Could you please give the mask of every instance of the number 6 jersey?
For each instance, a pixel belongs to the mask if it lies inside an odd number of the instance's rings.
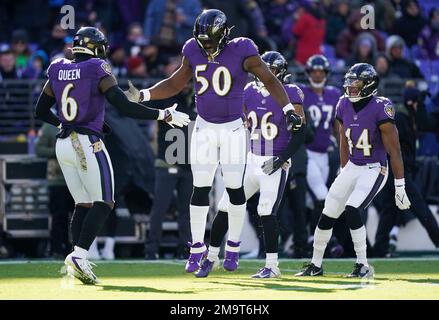
[[[62,124],[63,128],[84,129],[91,131],[97,134],[101,134],[103,126],[105,111],[105,97],[99,90],[99,83],[102,78],[111,75],[111,69],[108,63],[102,59],[92,58],[84,61],[76,62],[62,58],[52,62],[47,71],[49,82],[56,99],[58,110],[58,116]]]
[[[344,133],[347,137],[349,148],[349,160],[356,165],[364,165],[378,162],[385,166],[387,158],[387,153],[383,144],[379,127],[382,123],[390,122],[394,123],[395,111],[391,101],[384,97],[379,97],[373,96],[369,103],[357,113],[352,104],[347,97],[341,97],[337,105],[336,114],[336,119],[342,123],[344,128]]]
[[[194,37],[187,41],[182,50],[182,53],[188,61],[194,73],[195,101],[198,114],[205,120],[212,123],[224,123],[233,121],[243,116],[243,91],[248,79],[248,72],[243,69],[244,60],[249,57],[259,55],[258,50],[253,41],[247,38],[241,37],[229,41],[219,55],[212,59],[209,59],[197,44]]]

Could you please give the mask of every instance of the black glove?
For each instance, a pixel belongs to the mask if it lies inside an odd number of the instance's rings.
[[[290,132],[291,130],[295,131],[299,130],[302,125],[302,117],[291,110],[289,110],[286,114],[287,128]]]
[[[265,161],[261,167],[264,173],[268,175],[270,175],[277,171],[278,169],[282,167],[285,162],[285,161],[282,157],[276,156],[271,158],[270,159]]]

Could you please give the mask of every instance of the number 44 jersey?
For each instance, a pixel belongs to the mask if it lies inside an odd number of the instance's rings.
[[[325,86],[322,95],[318,95],[308,86],[301,86],[305,96],[304,103],[304,108],[308,111],[315,128],[315,133],[313,141],[306,145],[307,149],[315,152],[326,153],[331,142],[330,140],[333,130],[333,125],[335,117],[335,109],[341,94],[337,88],[330,86]]]
[[[373,96],[367,105],[357,113],[352,104],[347,97],[341,97],[337,105],[336,118],[343,124],[344,130],[344,134],[346,135],[349,147],[349,160],[356,165],[364,165],[378,162],[385,166],[387,155],[381,136],[379,126],[387,122],[394,123],[395,111],[391,101],[384,97],[379,97]]]
[[[81,128],[89,130],[99,134],[102,132],[105,110],[105,97],[99,90],[99,83],[102,78],[111,75],[111,69],[108,63],[102,59],[94,58],[79,62],[75,62],[62,58],[54,61],[49,67],[47,72],[51,88],[55,95],[58,108],[58,116],[62,124],[63,128]]]

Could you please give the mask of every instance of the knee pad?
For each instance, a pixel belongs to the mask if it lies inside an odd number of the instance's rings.
[[[194,185],[191,201],[191,205],[200,206],[209,206],[209,193],[211,189],[211,187],[195,187]]]
[[[364,225],[361,216],[360,210],[351,206],[346,206],[345,211],[346,222],[348,226],[351,230],[355,230],[360,228]]]
[[[336,221],[336,219],[330,217],[324,214],[323,213],[320,217],[318,224],[318,228],[322,230],[328,230],[332,229]]]
[[[228,195],[229,195],[230,203],[234,205],[241,205],[245,203],[246,201],[244,189],[245,188],[241,187],[236,189],[226,188]]]

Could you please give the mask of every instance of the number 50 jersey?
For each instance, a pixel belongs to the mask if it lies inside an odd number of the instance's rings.
[[[280,156],[287,146],[291,137],[291,132],[287,130],[286,118],[281,107],[277,103],[267,90],[259,81],[252,81],[246,87],[244,93],[244,104],[251,127],[250,139],[251,141],[251,152],[256,155],[265,156]],[[297,104],[303,105],[304,96],[302,91],[298,86],[291,84],[283,84],[292,105]]]
[[[243,91],[248,79],[248,72],[243,69],[244,60],[249,57],[258,55],[258,50],[253,41],[247,38],[242,37],[230,40],[219,54],[219,55],[212,59],[208,58],[202,51],[197,44],[194,37],[187,41],[182,50],[182,53],[189,62],[194,73],[195,101],[198,114],[205,120],[212,123],[224,123],[236,120],[243,116]]]

